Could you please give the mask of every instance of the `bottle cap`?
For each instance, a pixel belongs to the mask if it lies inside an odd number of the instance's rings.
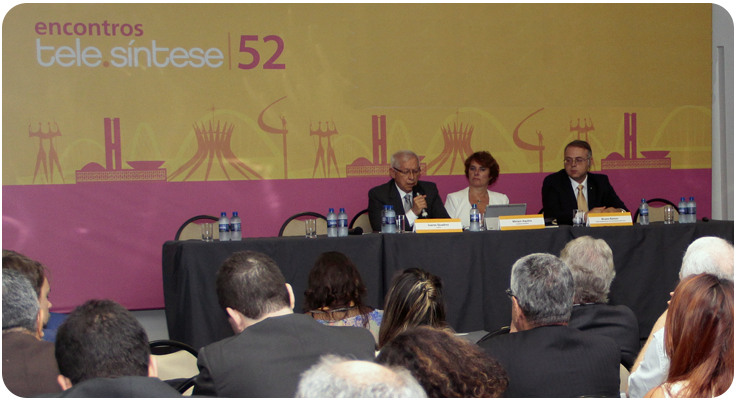
[[[694,201],[694,197],[690,197],[689,199],[690,201]]]
[[[345,212],[345,208],[340,208],[340,213],[344,213]]]
[[[681,201],[685,201],[687,199],[685,197],[681,197]]]
[[[237,217],[238,216],[238,212],[236,211],[233,212],[233,217]]]
[[[472,208],[475,209],[477,208],[477,204],[472,204]]]
[[[221,217],[226,217],[226,212],[221,212]]]
[[[334,213],[334,208],[329,208],[328,213]]]
[[[641,199],[642,203],[646,202],[647,201],[643,198]]]

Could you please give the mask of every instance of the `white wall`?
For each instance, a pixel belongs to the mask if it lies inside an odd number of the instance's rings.
[[[734,51],[734,36],[733,21],[728,11],[719,5],[713,4],[712,18],[713,32],[712,48],[713,60],[713,71],[712,142],[712,218],[717,219],[734,220],[734,166],[733,161],[734,151],[734,107],[733,103]]]

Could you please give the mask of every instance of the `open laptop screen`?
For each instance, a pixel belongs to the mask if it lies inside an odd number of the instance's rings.
[[[487,205],[484,217],[486,218],[493,217],[505,216],[516,215],[525,215],[526,211],[527,203],[519,203],[517,204],[489,205]]]

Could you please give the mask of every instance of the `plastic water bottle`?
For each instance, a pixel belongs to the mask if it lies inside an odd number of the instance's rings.
[[[687,213],[688,213],[687,209],[687,205],[686,198],[682,196],[678,206],[679,220],[678,220],[680,224],[687,223],[689,219]]]
[[[338,237],[338,231],[337,224],[338,226],[337,216],[334,212],[334,208],[329,208],[327,216],[327,233],[328,237]]]
[[[639,206],[639,224],[642,225],[648,225],[649,223],[649,210],[648,205],[645,199],[643,198],[641,199],[641,203]]]
[[[241,220],[239,216],[238,217],[238,212],[234,211],[230,220],[230,239],[233,241],[239,241],[242,239]]]
[[[219,241],[229,241],[230,237],[229,233],[230,223],[228,218],[226,212],[221,212],[221,216],[218,223],[219,227]]]
[[[384,205],[382,210],[381,213],[381,232],[384,233],[386,232],[386,212],[388,208],[388,205]]]
[[[470,223],[469,230],[472,231],[480,231],[480,213],[478,209],[476,204],[472,204],[472,207],[470,213]]]
[[[386,220],[385,233],[396,233],[396,224],[395,226],[396,217],[395,212],[392,205],[387,205],[386,214]]]
[[[340,208],[337,218],[337,237],[344,237],[348,236],[348,217],[346,213],[344,208]]]
[[[696,203],[694,199],[694,197],[689,197],[689,201],[687,204],[689,223],[694,223],[697,221],[696,210]]]

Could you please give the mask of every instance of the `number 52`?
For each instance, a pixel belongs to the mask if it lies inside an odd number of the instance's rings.
[[[260,53],[254,48],[246,46],[246,41],[258,41],[258,35],[241,35],[240,40],[240,52],[249,53],[253,59],[249,64],[238,63],[238,68],[248,70],[257,67],[260,62]],[[263,69],[285,69],[285,64],[279,64],[275,63],[278,58],[282,53],[284,49],[284,43],[283,39],[276,35],[270,35],[263,38],[264,42],[274,41],[278,44],[275,53],[263,64]]]

